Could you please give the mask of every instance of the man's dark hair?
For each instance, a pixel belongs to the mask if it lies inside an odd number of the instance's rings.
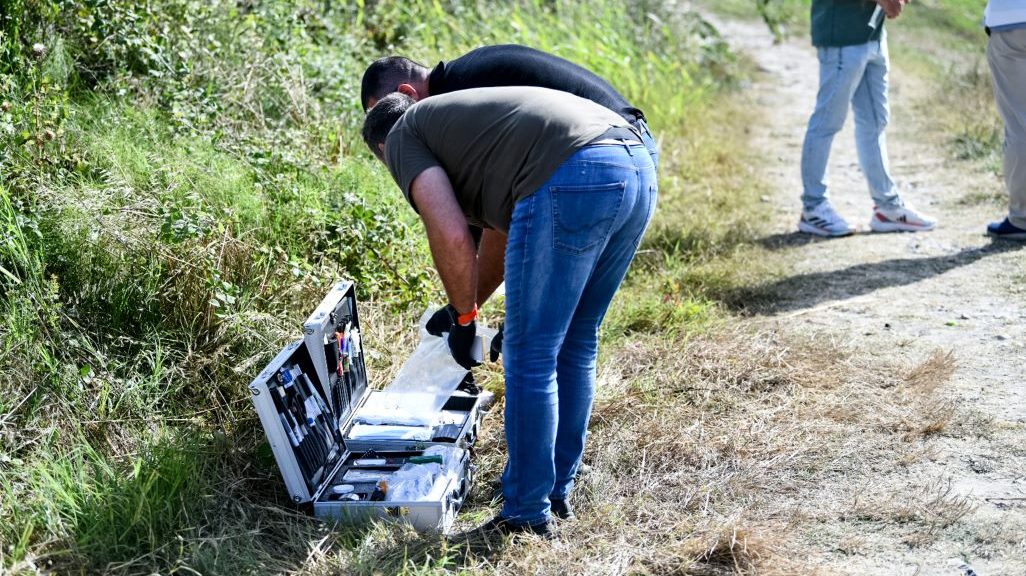
[[[375,105],[366,116],[362,131],[363,139],[375,156],[384,161],[383,155],[377,146],[385,142],[390,131],[404,114],[415,102],[411,97],[399,92],[393,92],[378,100]]]
[[[366,70],[362,78],[361,91],[361,100],[365,112],[371,99],[379,99],[388,94],[396,91],[399,85],[417,79],[416,71],[425,67],[403,56],[387,56],[374,61]]]

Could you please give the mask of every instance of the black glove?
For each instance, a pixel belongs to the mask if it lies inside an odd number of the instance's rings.
[[[476,338],[476,322],[472,321],[469,325],[463,326],[456,322],[452,323],[448,338],[448,344],[453,357],[459,365],[467,369],[471,369],[481,363],[474,359],[472,353]]]
[[[458,315],[455,310],[451,305],[446,305],[435,312],[426,323],[425,328],[429,334],[436,336],[441,336],[442,334],[450,331],[456,317]]]
[[[491,362],[496,362],[502,352],[502,346],[504,335],[504,323],[499,325],[497,333],[492,339],[490,344],[489,357]]]

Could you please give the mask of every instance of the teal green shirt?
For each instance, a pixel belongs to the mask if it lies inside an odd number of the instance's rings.
[[[883,22],[874,30],[867,26],[877,4],[871,0],[813,0],[811,8],[811,32],[813,45],[818,47],[859,45],[879,39],[883,29]]]

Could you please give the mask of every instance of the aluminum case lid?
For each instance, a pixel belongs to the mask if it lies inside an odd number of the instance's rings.
[[[347,280],[336,283],[304,323],[304,340],[314,366],[318,382],[325,396],[331,399],[331,407],[340,428],[348,421],[367,393],[369,379],[367,373],[354,282]]]
[[[336,421],[321,398],[316,398],[321,394],[312,379],[302,380],[302,376],[284,376],[296,374],[312,375],[314,366],[304,342],[300,340],[287,345],[260,373],[249,386],[253,402],[291,498],[298,503],[307,502],[315,498],[325,480],[330,478],[333,470],[346,453],[340,432],[330,424]],[[286,408],[295,403],[322,407],[325,415],[319,423],[307,421]]]
[[[287,345],[249,385],[253,401],[291,498],[298,503],[315,500],[347,452],[341,430],[367,392],[367,379],[357,312],[354,283],[342,280],[333,287],[304,324],[304,339]]]

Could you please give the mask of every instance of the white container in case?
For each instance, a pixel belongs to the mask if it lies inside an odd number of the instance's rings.
[[[290,495],[296,503],[310,506],[315,516],[354,524],[374,519],[400,519],[408,522],[420,531],[448,531],[474,480],[469,448],[477,438],[483,406],[492,395],[457,392],[444,405],[445,423],[433,428],[430,440],[349,439],[353,415],[374,392],[369,390],[353,282],[342,281],[331,290],[304,325],[305,339],[286,346],[251,383],[250,389],[255,406]],[[450,473],[438,476],[427,495],[416,500],[379,500],[376,481],[353,482],[344,478],[386,477],[411,459],[418,460],[430,446],[444,446]]]

